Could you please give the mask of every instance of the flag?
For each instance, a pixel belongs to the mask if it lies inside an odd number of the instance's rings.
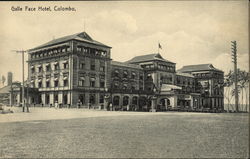
[[[162,49],[162,47],[160,43],[158,43],[158,48],[161,49]]]

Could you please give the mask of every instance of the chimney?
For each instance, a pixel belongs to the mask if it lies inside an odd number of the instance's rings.
[[[7,80],[7,84],[8,86],[12,84],[12,80],[13,74],[12,72],[8,72]]]

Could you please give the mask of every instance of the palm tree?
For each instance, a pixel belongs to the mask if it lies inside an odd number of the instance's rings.
[[[231,105],[231,101],[232,97],[230,93],[231,87],[233,84],[233,78],[234,80],[233,76],[234,74],[232,70],[230,70],[229,73],[224,76],[224,80],[223,87],[226,88],[224,93],[224,97],[227,99],[228,105],[227,109],[229,112],[229,107],[230,105],[232,109],[234,107]]]
[[[249,84],[249,77],[250,77],[248,72],[238,69],[238,79],[239,85],[237,86],[241,89],[239,89],[239,93],[241,93],[241,104],[242,110],[241,108],[242,112],[244,108],[244,89],[245,91],[246,97],[245,101],[246,99],[246,104],[245,108],[247,112],[248,102],[248,96],[247,91]],[[233,88],[232,92],[232,96],[236,95],[235,94],[235,90]],[[234,76],[230,76],[232,82],[234,82]]]
[[[242,88],[242,92],[245,88],[245,96],[246,94],[245,99],[245,108],[247,109],[245,109],[247,112],[248,104],[248,93],[247,93],[249,89],[247,88],[249,88],[250,76],[249,72],[243,71],[241,71],[241,81],[240,81]],[[242,95],[242,101],[243,99],[243,93]],[[242,103],[243,105],[243,100]]]

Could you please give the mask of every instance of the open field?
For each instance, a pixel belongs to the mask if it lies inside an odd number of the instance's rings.
[[[230,114],[173,112],[151,113],[153,112],[111,112],[70,109],[71,110],[63,109],[58,110],[46,108],[33,108],[30,113],[22,113],[16,109],[14,114],[0,114],[0,157],[4,158],[9,157],[15,158],[18,157],[34,157],[32,158],[43,157],[50,158],[55,157],[66,158],[85,157],[89,158],[93,157],[97,158],[108,157],[123,157],[128,158],[132,157],[151,158],[158,158],[162,157],[167,158],[203,158],[207,157],[212,158],[218,157],[223,158],[247,158],[249,146],[249,131],[248,114]]]

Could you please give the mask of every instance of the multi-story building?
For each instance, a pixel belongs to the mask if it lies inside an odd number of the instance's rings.
[[[218,109],[223,108],[223,88],[219,87],[223,80],[223,72],[214,68],[211,64],[207,65],[199,65],[185,66],[176,72],[176,63],[170,61],[163,58],[159,53],[137,56],[126,62],[111,61],[111,47],[96,41],[91,38],[86,32],[82,32],[50,41],[50,42],[29,50],[29,58],[28,62],[29,72],[29,81],[32,88],[38,88],[38,95],[29,98],[28,102],[41,104],[47,106],[53,106],[57,103],[63,106],[70,106],[75,107],[79,104],[83,106],[91,105],[96,106],[106,105],[104,108],[111,106],[113,110],[147,110],[151,109],[153,99],[156,99],[156,109],[163,110],[169,107],[192,108],[201,108],[206,107],[212,109]]]
[[[198,65],[191,65],[185,66],[177,71],[180,71],[178,72],[188,73],[194,76],[194,77],[196,81],[195,88],[195,92],[199,93],[201,96],[199,104],[199,106],[207,108],[216,109],[224,109],[224,89],[222,85],[224,81],[224,72],[220,70],[215,68],[212,64],[202,64]]]
[[[109,87],[110,73],[110,47],[94,40],[85,32],[83,32],[55,39],[45,44],[29,50],[29,58],[28,62],[29,72],[29,80],[32,86],[39,89],[39,94],[37,99],[30,99],[30,103],[37,103],[45,105],[54,105],[57,103],[62,106],[75,106],[78,102],[82,105],[101,105],[104,101],[104,95],[105,87]]]

